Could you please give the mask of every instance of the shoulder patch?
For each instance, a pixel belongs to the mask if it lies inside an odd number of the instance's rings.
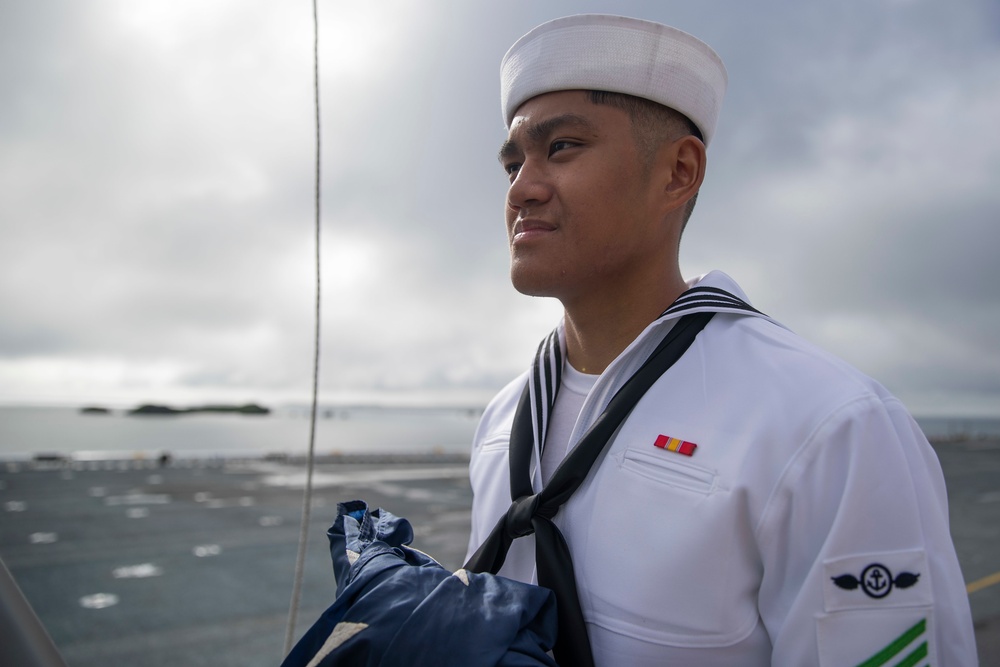
[[[919,581],[920,573],[901,572],[894,577],[891,571],[885,566],[879,563],[870,563],[861,573],[859,578],[850,573],[837,576],[833,578],[835,585],[846,590],[854,590],[860,587],[863,592],[870,597],[878,599],[888,596],[894,588],[908,588],[914,585]]]
[[[933,600],[924,549],[856,555],[824,561],[824,607],[826,612],[854,609],[925,606],[932,604]]]

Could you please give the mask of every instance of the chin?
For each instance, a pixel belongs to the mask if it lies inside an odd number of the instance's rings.
[[[510,276],[511,282],[513,286],[518,292],[527,296],[542,297],[557,297],[560,291],[558,285],[552,280],[551,276],[541,275],[523,270],[512,269]]]

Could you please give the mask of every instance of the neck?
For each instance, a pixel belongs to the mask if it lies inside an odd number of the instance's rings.
[[[580,303],[564,301],[567,354],[568,361],[576,370],[591,374],[601,374],[615,358],[638,337],[640,333],[677,299],[676,298],[688,288],[678,272],[669,280],[648,290],[638,289],[619,292],[600,298],[600,295],[590,295],[586,301]]]

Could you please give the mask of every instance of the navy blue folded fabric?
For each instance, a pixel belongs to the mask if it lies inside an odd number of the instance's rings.
[[[363,500],[338,504],[338,515],[328,534],[337,586],[337,599],[302,637],[280,667],[332,667],[336,666],[407,667],[423,665],[438,667],[556,667],[549,653],[557,635],[555,599],[550,590],[489,574],[447,571],[431,557],[408,546],[414,538],[411,523],[382,509],[371,511]]]

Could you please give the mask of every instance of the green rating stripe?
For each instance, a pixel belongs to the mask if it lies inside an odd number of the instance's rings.
[[[928,655],[928,646],[926,641],[922,643],[902,661],[895,667],[914,667],[917,663]]]
[[[859,664],[858,667],[878,667],[885,664],[901,652],[909,645],[926,631],[926,619],[922,619],[879,652],[864,662]],[[915,650],[901,663],[899,667],[910,667],[927,655],[927,644],[925,642]]]

